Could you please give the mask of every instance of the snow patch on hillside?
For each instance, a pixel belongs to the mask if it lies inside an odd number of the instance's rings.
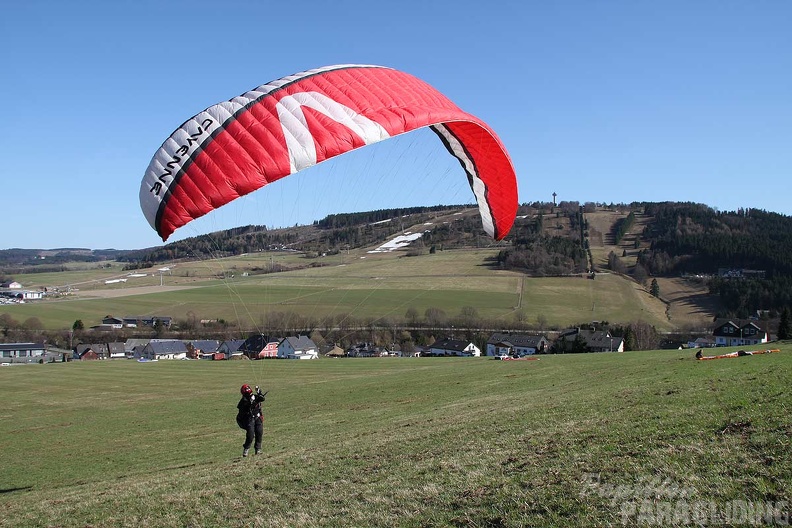
[[[385,253],[404,248],[414,241],[422,237],[423,233],[415,233],[407,232],[404,234],[398,236],[373,250],[368,251],[367,253]]]

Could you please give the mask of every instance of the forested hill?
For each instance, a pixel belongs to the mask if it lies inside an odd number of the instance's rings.
[[[114,260],[121,258],[128,252],[124,250],[106,249],[95,250],[84,248],[32,249],[14,248],[10,249],[0,250],[0,278],[2,273],[9,274],[29,272],[33,271],[40,272],[54,272],[63,271],[65,263],[82,262],[98,262]]]
[[[584,272],[595,264],[590,261],[587,215],[601,210],[617,212],[620,219],[612,226],[612,238],[618,243],[623,231],[631,226],[636,213],[642,217],[641,232],[632,234],[640,239],[637,262],[651,276],[673,276],[685,273],[716,274],[723,268],[758,270],[769,280],[792,275],[792,217],[755,209],[721,212],[702,204],[673,202],[620,204],[616,205],[570,202],[555,204],[537,202],[520,206],[514,229],[502,243],[497,265],[537,275],[559,275]],[[308,226],[274,229],[251,225],[189,238],[159,247],[135,251],[59,250],[0,250],[0,271],[12,272],[11,267],[37,268],[59,264],[61,259],[76,260],[117,259],[140,265],[183,259],[224,256],[267,250],[295,250],[310,255],[329,254],[379,243],[407,229],[425,224],[429,226],[417,246],[443,248],[492,246],[492,242],[483,232],[476,208],[470,204],[381,210],[331,215]]]
[[[651,219],[642,236],[651,245],[651,249],[643,253],[640,259],[649,272],[655,275],[677,274],[685,272],[698,273],[715,273],[721,268],[738,268],[764,271],[768,277],[779,275],[792,277],[792,217],[755,209],[746,209],[733,212],[719,212],[701,204],[687,203],[648,203],[640,205]]]
[[[352,249],[379,243],[411,226],[429,221],[438,215],[451,214],[457,211],[472,211],[470,206],[457,205],[451,206],[416,207],[330,215],[308,226],[296,226],[288,228],[269,229],[265,226],[250,225],[189,238],[160,247],[128,253],[119,259],[144,267],[154,263],[183,259],[227,256],[269,250],[291,250],[303,252],[308,256],[317,256],[323,254],[335,254],[346,249]]]
[[[641,251],[637,260],[651,276],[678,275],[686,272],[709,275],[707,282],[711,293],[718,294],[726,311],[723,315],[746,317],[760,310],[780,311],[792,305],[792,217],[756,209],[743,209],[733,212],[718,212],[704,205],[688,203],[647,203],[642,205],[646,214],[650,219],[641,237],[650,244],[650,249]]]

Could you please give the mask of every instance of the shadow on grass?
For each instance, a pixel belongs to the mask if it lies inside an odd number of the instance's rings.
[[[0,489],[0,494],[12,493],[14,492],[31,490],[34,487],[30,486],[26,486],[22,487],[10,488],[4,489]]]

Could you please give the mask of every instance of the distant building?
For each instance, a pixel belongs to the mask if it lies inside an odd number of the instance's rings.
[[[47,353],[47,345],[38,343],[4,343],[0,345],[0,362],[5,363],[35,363],[42,362]]]
[[[574,349],[579,343],[584,349],[579,352],[624,352],[624,338],[612,336],[609,331],[602,331],[574,328],[562,332],[557,341],[556,351],[579,351]]]
[[[222,342],[215,357],[216,358],[225,359],[229,359],[233,356],[242,356],[244,352],[240,351],[240,347],[244,344],[245,340],[227,340]],[[216,355],[221,353],[222,357]]]
[[[550,345],[546,337],[542,335],[528,335],[516,334],[494,333],[489,339],[487,343],[486,356],[498,356],[505,355],[521,357],[527,355],[531,355],[546,352]]]
[[[278,353],[278,346],[281,340],[262,334],[254,334],[246,339],[239,349],[247,356],[252,359],[276,358]]]
[[[101,325],[96,325],[88,327],[90,331],[99,333],[102,332],[107,332],[105,333],[114,332],[118,330],[118,329],[111,325],[99,324]]]
[[[108,354],[109,359],[127,359],[131,357],[131,355],[127,355],[124,343],[120,342],[112,342],[107,344],[107,348]]]
[[[718,273],[719,277],[723,278],[744,279],[764,279],[766,275],[766,271],[764,270],[738,269],[730,268],[719,268]]]
[[[372,343],[363,342],[350,346],[345,352],[348,357],[381,357],[383,348],[377,346]]]
[[[459,340],[447,339],[437,340],[429,346],[429,355],[436,356],[451,356],[474,357],[478,357],[482,354],[480,350],[473,342]]]
[[[124,325],[124,320],[120,318],[114,317],[109,315],[102,319],[102,326],[108,326],[114,329],[122,329]]]
[[[299,336],[295,337],[287,337],[280,342],[278,346],[277,357],[285,359],[317,359],[319,356],[317,345],[307,336]]]
[[[152,339],[141,351],[136,352],[136,359],[159,360],[173,360],[186,359],[187,355],[187,348],[183,341],[177,340],[156,340]]]
[[[208,359],[213,357],[220,347],[220,341],[216,340],[195,340],[185,343],[188,351],[188,357],[192,359]]]
[[[77,345],[74,349],[74,354],[72,358],[82,360],[101,360],[110,358],[109,357],[108,345],[101,343],[85,343]]]
[[[0,296],[18,301],[33,300],[42,300],[44,296],[44,291],[23,290],[19,291],[18,289],[5,288],[7,289],[0,290]],[[10,283],[14,285],[19,283]]]
[[[344,357],[346,356],[346,352],[341,348],[335,345],[334,345],[324,354],[328,357],[338,357],[336,358]]]
[[[754,345],[769,342],[769,333],[755,321],[727,320],[723,320],[716,321],[716,325],[713,331],[713,336],[717,346],[735,346]]]
[[[154,327],[159,323],[166,328],[170,328],[172,321],[172,317],[166,316],[125,316],[123,319],[123,326],[135,328],[133,327],[143,326]]]
[[[130,338],[125,341],[124,346],[127,357],[139,357],[139,352],[152,340],[148,339],[144,339]]]

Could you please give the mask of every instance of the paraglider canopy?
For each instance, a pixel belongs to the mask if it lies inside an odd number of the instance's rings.
[[[152,159],[141,183],[140,202],[144,215],[164,241],[179,227],[267,184],[343,153],[423,127],[430,127],[464,169],[478,204],[484,230],[498,241],[507,235],[514,221],[518,204],[515,172],[507,151],[494,131],[480,119],[463,111],[437,90],[411,75],[387,67],[362,65],[335,65],[299,73],[263,85],[230,100],[210,107],[185,122],[163,143]]]

